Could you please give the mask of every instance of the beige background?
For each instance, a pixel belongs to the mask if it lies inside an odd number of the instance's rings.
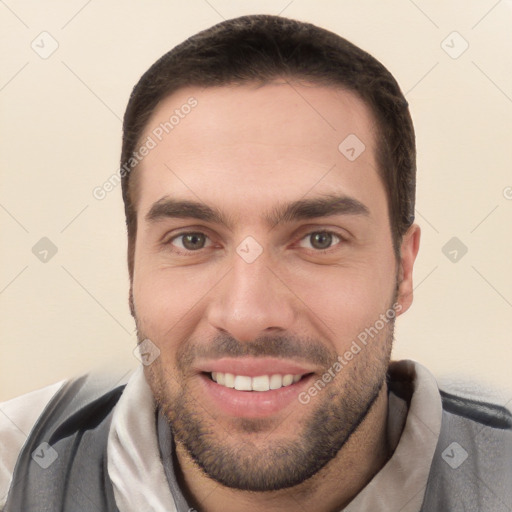
[[[238,1],[214,0],[168,1],[1,1],[0,138],[0,259],[0,401],[93,368],[132,368],[138,363],[132,353],[135,344],[134,325],[127,306],[128,280],[125,259],[126,244],[120,186],[100,201],[93,197],[92,189],[103,184],[116,170],[120,148],[121,120],[131,88],[151,63],[183,39],[226,18],[252,13],[272,13],[309,21],[339,33],[379,58],[396,76],[410,104],[417,131],[418,159],[417,219],[423,230],[421,249],[415,272],[416,296],[412,309],[397,321],[395,357],[419,359],[441,380],[469,380],[500,389],[499,402],[512,404],[512,229],[512,2],[504,0],[458,1],[314,1],[310,0]],[[44,264],[31,250],[42,237],[48,237],[59,251]],[[453,263],[441,250],[454,235],[468,248],[468,253]],[[51,49],[58,41],[58,49],[50,56],[43,54]]]

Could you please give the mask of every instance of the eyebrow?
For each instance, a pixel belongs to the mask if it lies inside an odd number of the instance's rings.
[[[187,200],[179,200],[164,196],[152,205],[145,217],[146,222],[157,222],[166,218],[193,218],[204,221],[221,224],[228,226],[232,226],[232,221],[225,216],[221,211],[217,209],[200,202]]]
[[[328,195],[310,199],[301,199],[285,205],[275,207],[270,214],[264,216],[267,223],[273,226],[281,222],[291,222],[299,220],[305,220],[338,215],[349,215],[370,216],[370,211],[364,204],[354,198],[343,195]]]
[[[370,212],[367,206],[354,198],[343,195],[328,195],[310,199],[302,199],[275,207],[268,213],[263,216],[266,223],[272,227],[283,222],[290,222],[339,215],[369,216]],[[227,216],[218,209],[196,201],[175,199],[165,196],[153,204],[144,219],[149,223],[157,222],[166,218],[191,218],[224,225],[231,229],[234,223],[232,218]]]

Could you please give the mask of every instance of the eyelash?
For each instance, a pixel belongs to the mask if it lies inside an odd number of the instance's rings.
[[[338,246],[348,241],[347,238],[337,232],[326,229],[324,230],[314,230],[307,233],[298,240],[299,242],[317,233],[327,234],[340,239],[337,243],[326,249],[306,249],[318,255],[329,253]],[[162,244],[166,246],[173,246],[172,251],[179,255],[188,256],[194,255],[196,253],[198,254],[209,247],[205,247],[197,250],[184,250],[176,247],[171,243],[175,240],[190,234],[200,234],[205,236],[210,241],[210,237],[205,233],[200,231],[185,231],[175,235]]]

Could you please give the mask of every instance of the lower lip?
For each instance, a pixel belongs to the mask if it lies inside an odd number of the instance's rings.
[[[313,378],[312,374],[304,377],[299,381],[290,385],[275,390],[263,391],[240,391],[220,385],[215,382],[207,375],[201,374],[200,376],[205,394],[224,414],[235,417],[252,418],[263,418],[278,413],[295,401],[299,403],[298,397],[301,391],[307,388],[309,381]]]

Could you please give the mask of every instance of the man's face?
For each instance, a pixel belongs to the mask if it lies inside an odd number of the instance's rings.
[[[384,382],[392,341],[398,275],[392,244],[385,190],[377,172],[374,120],[364,103],[351,93],[327,87],[277,83],[258,88],[252,85],[200,89],[187,87],[159,103],[144,133],[158,142],[141,163],[138,172],[138,221],[133,282],[133,295],[139,340],[149,339],[161,353],[145,370],[148,383],[170,422],[179,449],[197,463],[209,476],[225,485],[242,489],[269,490],[296,485],[329,463],[367,413]],[[183,116],[159,142],[154,131],[178,109]],[[193,109],[180,109],[192,95],[198,102]],[[337,148],[351,134],[348,145]]]

